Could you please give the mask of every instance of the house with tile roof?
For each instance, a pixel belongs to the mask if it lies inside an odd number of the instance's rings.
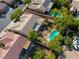
[[[4,44],[4,48],[1,48],[0,46],[0,59],[18,59],[19,57],[19,55],[26,41],[26,38],[18,34],[11,32],[7,32],[9,31],[5,32],[5,34],[1,37],[0,38],[0,42]]]
[[[31,1],[28,6],[29,9],[33,9],[35,11],[42,13],[49,12],[53,4],[54,3],[50,1],[52,0],[31,0]]]

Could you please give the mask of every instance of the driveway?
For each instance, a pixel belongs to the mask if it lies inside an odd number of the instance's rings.
[[[79,59],[79,51],[72,50],[74,51],[65,51],[65,53],[64,53],[66,58],[64,59]]]

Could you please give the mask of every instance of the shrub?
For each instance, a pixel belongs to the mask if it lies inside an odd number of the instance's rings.
[[[32,31],[33,32],[29,32],[28,38],[31,40],[37,40],[38,34],[36,32]]]
[[[23,10],[19,8],[17,8],[11,15],[10,17],[12,21],[13,20],[17,22],[18,21],[20,16],[23,14]]]

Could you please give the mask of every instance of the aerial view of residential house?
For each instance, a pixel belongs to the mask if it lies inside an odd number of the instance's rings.
[[[78,19],[77,17],[74,17],[79,15],[79,0],[47,0],[25,0],[21,1],[22,3],[21,5],[20,2],[20,0],[17,0],[19,2],[16,2],[16,0],[8,0],[2,0],[5,2],[0,2],[0,34],[0,59],[79,59],[79,20],[75,20]]]
[[[70,11],[71,13],[77,15],[75,16],[79,16],[79,0],[72,0]]]
[[[7,30],[8,29],[9,29],[13,30],[18,31],[24,34],[27,34],[31,31],[38,31],[40,27],[45,19],[45,18],[42,17],[37,15],[26,12],[27,13],[25,13],[20,17],[20,21],[15,23],[12,21],[3,31],[3,32]]]
[[[5,36],[4,34],[0,39],[0,41],[3,45],[3,46],[2,48],[0,44],[0,59],[18,59],[20,53],[26,41],[26,38],[18,34],[11,32],[5,32]]]
[[[49,12],[53,4],[51,1],[52,0],[31,0],[31,2],[29,4],[28,8],[33,10],[36,11],[43,13],[48,12]]]

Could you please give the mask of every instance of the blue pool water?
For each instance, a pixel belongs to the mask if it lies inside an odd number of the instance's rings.
[[[55,30],[54,29],[48,37],[48,41],[49,41],[53,40],[57,35],[58,37],[59,31]]]
[[[63,18],[63,17],[60,13],[56,12],[58,13],[51,12],[50,14],[52,15],[50,16],[57,17]]]

